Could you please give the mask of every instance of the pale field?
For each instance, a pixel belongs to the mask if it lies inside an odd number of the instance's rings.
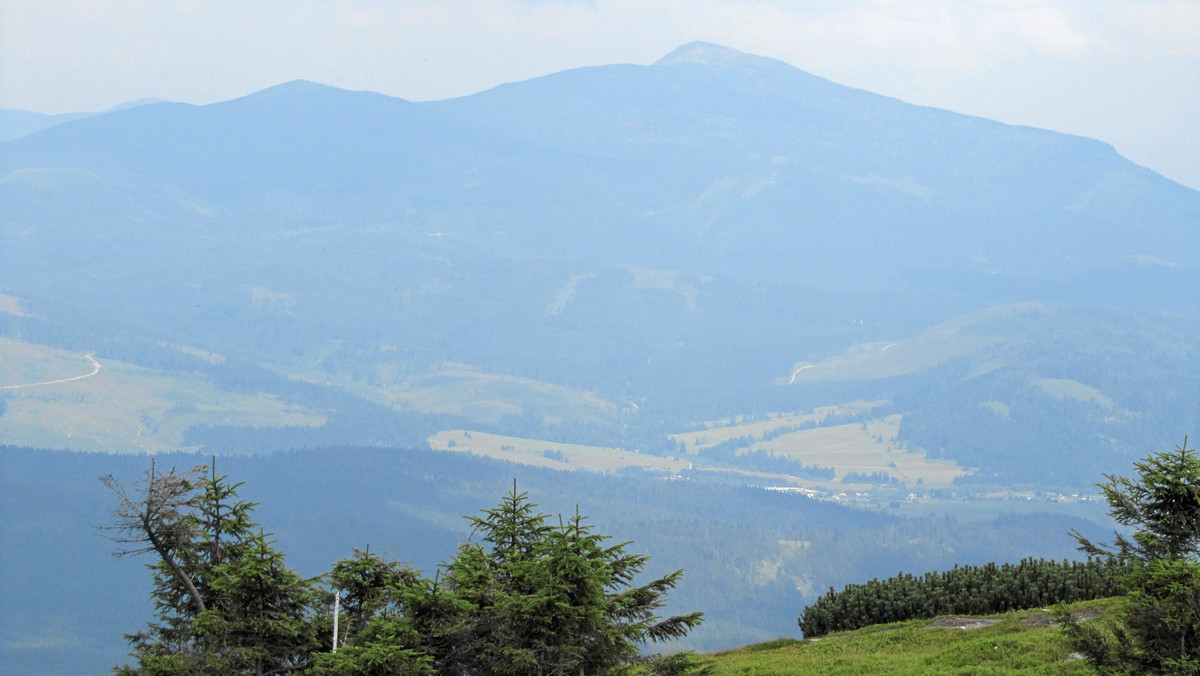
[[[816,363],[799,363],[793,366],[791,373],[782,380],[788,384],[800,384],[810,382],[833,382],[851,380],[872,380],[920,372],[935,367],[952,359],[976,353],[1003,340],[988,330],[989,323],[1007,316],[1046,312],[1045,306],[1037,303],[1025,303],[988,308],[930,328],[910,338],[887,343],[871,343],[858,345],[828,360]]]
[[[94,367],[84,354],[37,345],[0,337],[0,388],[82,376],[92,372]]]
[[[1108,409],[1113,408],[1113,400],[1095,388],[1074,380],[1064,379],[1036,378],[1033,383],[1045,393],[1060,399],[1070,399],[1084,403],[1093,403]]]
[[[209,363],[218,365],[223,363],[227,360],[223,355],[199,348],[183,345],[160,343],[162,345],[176,349],[185,354],[199,358]]]
[[[674,474],[691,467],[688,461],[643,454],[616,448],[561,443],[462,430],[451,430],[437,433],[427,439],[433,450],[448,450],[466,452],[487,457],[541,467],[564,470],[584,470],[607,472],[629,467],[636,467],[658,470]],[[547,458],[544,454],[547,450],[561,452],[568,462]]]
[[[722,442],[748,435],[756,439],[780,429],[795,427],[812,422],[819,425],[827,419],[832,417],[856,414],[883,405],[885,401],[856,401],[839,405],[820,407],[808,413],[774,413],[769,419],[744,422],[742,417],[708,422],[703,429],[670,435],[671,439],[684,444],[688,453],[693,454]]]
[[[25,312],[21,299],[10,295],[0,294],[0,313],[8,314],[21,317],[27,317],[32,316]]]
[[[339,387],[363,398],[397,410],[453,414],[478,422],[496,423],[504,416],[521,414],[526,406],[542,412],[546,422],[555,423],[565,420],[597,420],[615,416],[619,410],[616,405],[588,391],[543,382],[527,378],[483,372],[464,364],[445,363],[427,373],[399,378],[383,367],[375,376],[374,382],[321,372],[284,372],[306,381]]]
[[[220,390],[207,380],[167,377],[145,368],[94,356],[102,368],[93,376],[66,382],[0,391],[7,407],[0,419],[0,444],[111,452],[154,452],[182,449],[185,430],[198,423],[251,427],[318,426],[324,424],[325,418],[284,403],[270,395],[235,393]],[[85,375],[93,370],[91,362],[82,354],[0,338],[0,384],[23,384]]]
[[[900,447],[896,440],[902,418],[901,413],[868,422],[838,425],[788,433],[767,441],[753,443],[749,448],[762,448],[775,455],[791,458],[803,463],[835,468],[835,480],[840,480],[849,472],[867,473],[884,472],[904,482],[914,482],[921,478],[924,487],[933,488],[950,486],[954,478],[966,472],[953,461],[926,458],[924,453],[907,450]]]

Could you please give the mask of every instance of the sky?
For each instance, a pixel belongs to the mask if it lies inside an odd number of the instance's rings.
[[[1200,190],[1200,0],[99,0],[0,0],[0,107],[50,113],[100,110],[142,98],[158,98],[202,104],[238,97],[292,79],[305,79],[349,89],[374,91],[411,100],[443,99],[571,68],[619,63],[650,64],[683,43],[702,40],[777,59],[830,80],[923,105],[1105,140],[1129,159]]]

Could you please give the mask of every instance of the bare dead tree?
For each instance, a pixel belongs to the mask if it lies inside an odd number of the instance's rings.
[[[101,477],[102,483],[116,494],[119,503],[112,513],[112,524],[99,526],[100,530],[116,534],[105,536],[120,546],[111,553],[116,558],[150,552],[157,553],[176,577],[190,596],[197,613],[207,610],[204,599],[191,577],[182,566],[178,555],[181,548],[194,540],[199,528],[190,512],[197,508],[201,495],[196,492],[207,469],[206,465],[199,465],[179,474],[173,469],[163,473],[157,473],[153,459],[145,476],[133,485],[133,495],[112,475]]]

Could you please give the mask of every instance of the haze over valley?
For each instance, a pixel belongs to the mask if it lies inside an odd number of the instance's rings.
[[[674,600],[682,608],[711,602],[691,644],[708,650],[794,632],[796,613],[826,587],[869,576],[1033,555],[1075,556],[1069,528],[1095,529],[1094,482],[1200,430],[1200,193],[1126,160],[1104,141],[994,122],[848,88],[778,61],[707,43],[688,43],[652,64],[574,69],[457,98],[422,103],[298,80],[210,106],[151,101],[92,115],[33,118],[19,110],[0,117],[0,412],[5,542],[58,551],[74,566],[95,566],[115,582],[102,590],[66,578],[54,610],[29,610],[48,573],[4,546],[0,575],[42,582],[2,591],[0,663],[18,668],[60,654],[60,673],[114,664],[123,652],[119,632],[82,622],[83,607],[132,618],[145,583],[136,564],[102,560],[106,542],[88,532],[109,508],[95,475],[140,472],[151,453],[186,467],[216,454],[264,507],[261,517],[308,575],[369,538],[428,570],[467,529],[459,515],[477,512],[516,478],[546,510],[569,512],[575,505],[686,578]]]

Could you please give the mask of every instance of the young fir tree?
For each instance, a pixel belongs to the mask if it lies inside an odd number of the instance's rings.
[[[1186,440],[1172,452],[1157,453],[1135,463],[1136,478],[1105,475],[1107,482],[1099,485],[1110,507],[1110,515],[1120,524],[1134,530],[1131,540],[1118,533],[1112,544],[1094,543],[1073,530],[1082,550],[1091,555],[1112,557],[1129,563],[1130,571],[1123,580],[1129,600],[1122,624],[1108,628],[1079,623],[1062,608],[1058,614],[1066,631],[1080,650],[1102,669],[1151,673],[1200,673],[1200,540],[1200,455],[1188,448]]]
[[[682,574],[678,572],[639,586],[633,583],[649,558],[625,552],[625,544],[605,547],[606,536],[597,535],[579,514],[553,527],[523,493],[513,491],[496,507],[470,519],[479,541],[463,545],[439,578],[421,580],[414,572],[363,552],[337,564],[328,579],[348,599],[344,617],[351,628],[336,653],[317,655],[313,675],[350,674],[368,676],[387,674],[612,674],[633,673],[682,674],[695,672],[697,666],[688,655],[643,659],[638,652],[646,642],[681,637],[700,622],[700,613],[662,619],[654,615]]]
[[[370,552],[368,548],[365,552],[356,549],[352,557],[338,561],[324,579],[341,597],[337,638],[330,637],[330,652],[315,655],[313,667],[307,673],[316,676],[366,676],[419,675],[435,673],[433,658],[427,651],[431,638],[418,630],[418,621],[431,596],[425,580],[415,570]]]
[[[515,487],[497,507],[471,519],[474,532],[480,535],[480,542],[464,545],[446,569],[445,586],[470,610],[462,636],[467,645],[457,652],[459,666],[465,673],[520,674],[587,674],[632,673],[638,663],[652,663],[638,656],[641,645],[683,636],[702,621],[700,612],[663,619],[655,615],[683,573],[679,571],[637,587],[633,584],[649,557],[625,553],[626,543],[605,547],[606,536],[596,534],[578,513],[566,523],[553,527]]]
[[[119,498],[112,525],[105,528],[120,533],[113,539],[124,546],[115,555],[155,552],[159,559],[148,566],[154,573],[153,597],[159,618],[139,633],[128,635],[136,664],[119,668],[119,674],[281,674],[302,668],[315,646],[316,637],[311,621],[315,588],[284,565],[283,555],[274,549],[249,516],[255,504],[237,499],[238,486],[205,466],[183,473],[157,473],[153,464],[139,485],[141,494],[131,495],[111,476],[102,479]]]
[[[553,527],[516,488],[495,508],[470,519],[481,540],[462,546],[442,577],[427,580],[411,569],[363,551],[337,564],[324,580],[346,600],[336,641],[327,609],[333,597],[287,568],[284,559],[250,517],[254,504],[237,498],[238,485],[203,466],[184,473],[157,473],[153,464],[133,495],[111,476],[103,480],[119,498],[111,529],[122,548],[115,555],[155,552],[153,597],[159,617],[141,632],[129,636],[135,663],[118,669],[118,673],[154,675],[309,673],[318,676],[408,674],[687,674],[697,670],[689,654],[643,659],[638,650],[647,642],[681,637],[702,620],[699,612],[662,619],[655,614],[680,578],[680,571],[638,586],[634,582],[649,558],[625,552],[626,544],[607,546],[579,514]]]

